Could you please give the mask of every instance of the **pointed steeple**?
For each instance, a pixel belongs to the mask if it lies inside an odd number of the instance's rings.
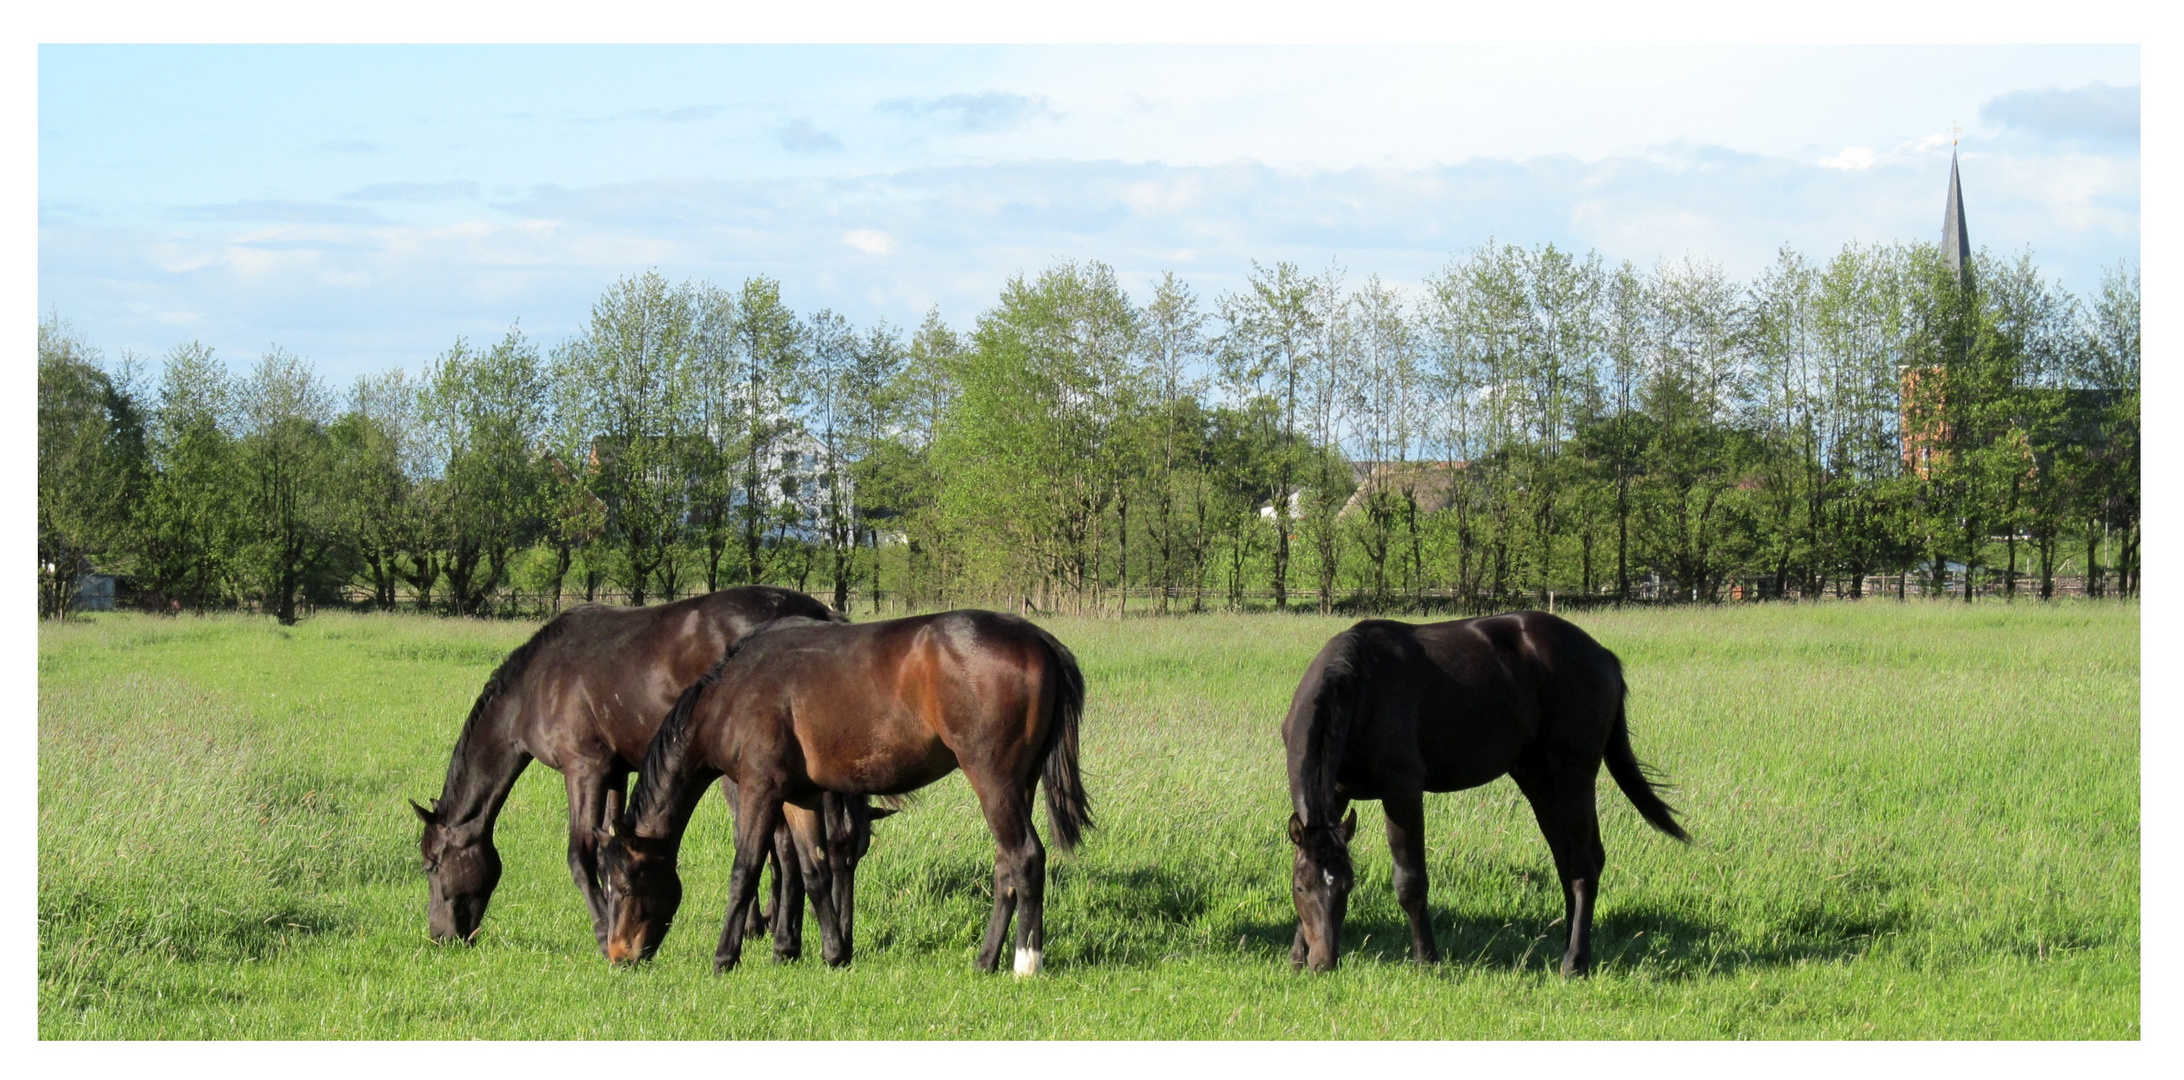
[[[1956,153],[1953,148],[1944,224],[1943,253],[1948,267],[1956,274],[1961,285],[1969,289],[1971,282],[1971,254],[1967,228],[1964,216]]]

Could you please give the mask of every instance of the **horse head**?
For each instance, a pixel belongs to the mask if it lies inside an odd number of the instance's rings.
[[[671,841],[651,839],[637,835],[622,819],[620,793],[609,791],[604,824],[596,831],[599,883],[606,902],[606,954],[613,964],[631,964],[652,957],[669,931],[683,895],[677,865],[677,845]]]
[[[1289,820],[1289,837],[1296,849],[1292,885],[1300,930],[1290,958],[1293,966],[1324,972],[1336,968],[1342,926],[1346,915],[1347,898],[1355,882],[1348,847],[1357,825],[1354,808],[1338,825],[1323,821],[1308,825],[1294,812]]]
[[[442,817],[440,800],[434,799],[431,809],[410,801],[410,805],[423,824],[420,851],[429,886],[428,929],[434,941],[470,943],[477,934],[492,893],[502,873],[501,859],[485,830],[476,826],[446,822]]]

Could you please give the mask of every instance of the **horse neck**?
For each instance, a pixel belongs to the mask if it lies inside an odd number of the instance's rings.
[[[685,832],[708,783],[720,774],[702,761],[702,755],[693,750],[688,750],[654,771],[640,773],[632,797],[631,830],[640,837],[677,844]]]
[[[1295,731],[1303,743],[1290,779],[1293,808],[1301,820],[1311,824],[1331,824],[1338,807],[1345,801],[1334,788],[1355,722],[1355,677],[1346,662],[1337,670],[1323,669],[1309,703],[1297,721]]]
[[[434,808],[443,825],[455,830],[469,829],[489,837],[498,814],[530,756],[508,730],[517,711],[509,697],[504,696],[488,703],[482,713],[465,725],[453,753],[441,795]]]

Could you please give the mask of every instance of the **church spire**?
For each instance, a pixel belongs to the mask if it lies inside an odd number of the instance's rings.
[[[1949,268],[1957,277],[1960,285],[1969,289],[1971,282],[1971,252],[1963,209],[1956,153],[1953,146],[1942,242],[1944,257]]]

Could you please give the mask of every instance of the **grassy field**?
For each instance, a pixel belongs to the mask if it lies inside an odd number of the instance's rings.
[[[991,845],[960,776],[937,783],[908,813],[881,823],[859,882],[859,959],[850,970],[768,963],[763,945],[728,977],[709,973],[731,846],[723,806],[711,795],[685,847],[683,922],[651,965],[614,971],[598,955],[564,860],[564,800],[558,775],[535,766],[520,782],[498,830],[507,872],[476,948],[436,947],[426,939],[411,798],[436,794],[454,734],[485,675],[533,627],[400,616],[319,616],[287,630],[260,619],[114,616],[42,627],[39,640],[39,1031],[45,1038],[782,1038],[2138,1038],[2140,1030],[2139,618],[2136,606],[1880,604],[1598,613],[1577,620],[1626,662],[1637,751],[1672,775],[1695,847],[1654,835],[1602,777],[1607,857],[1591,981],[1558,980],[1560,892],[1531,815],[1510,782],[1428,799],[1433,921],[1448,961],[1432,971],[1412,967],[1374,803],[1362,806],[1358,878],[1341,971],[1319,978],[1292,974],[1280,714],[1308,657],[1347,621],[1263,616],[1047,623],[1081,658],[1089,686],[1084,761],[1099,825],[1078,855],[1052,859],[1046,975],[1023,981],[969,971],[989,901]]]

